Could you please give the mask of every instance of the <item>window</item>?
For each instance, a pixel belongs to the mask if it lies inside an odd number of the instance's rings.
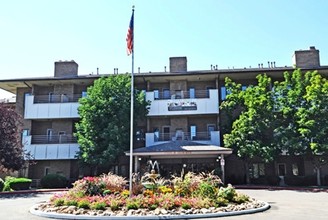
[[[155,90],[153,91],[154,93],[154,99],[159,99],[159,90]]]
[[[87,97],[87,92],[85,91],[82,92],[82,97]]]
[[[195,88],[189,88],[189,94],[191,99],[194,98],[195,98]]]
[[[210,92],[208,91],[215,88],[211,87],[208,87],[206,88],[207,92],[206,94],[207,96],[205,97],[209,98],[210,96]]]
[[[44,170],[44,174],[45,176],[49,174],[50,172],[50,167],[45,167]]]
[[[190,138],[191,140],[195,140],[196,139],[196,135],[197,129],[195,125],[191,125],[193,126],[190,126]]]
[[[29,129],[23,129],[22,134],[22,136],[29,136]]]
[[[163,99],[170,99],[170,90],[168,89],[163,89]]]
[[[226,87],[221,87],[221,100],[225,100],[226,98],[226,94],[227,96],[226,91]]]
[[[265,175],[265,167],[264,163],[253,163],[250,170],[250,176],[253,178],[258,178]]]
[[[27,97],[31,95],[31,93],[24,93],[23,107],[25,108],[25,102]]]
[[[299,174],[298,165],[296,164],[292,164],[292,172],[294,176],[298,176]]]

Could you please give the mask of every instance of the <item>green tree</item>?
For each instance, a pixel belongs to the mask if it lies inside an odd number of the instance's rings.
[[[226,79],[226,85],[230,93],[225,101],[221,105],[221,109],[233,111],[239,108],[240,113],[238,118],[233,121],[231,132],[224,134],[224,143],[225,147],[233,148],[235,153],[244,160],[245,164],[246,182],[250,183],[248,168],[250,159],[254,158],[257,155],[267,162],[273,160],[276,155],[280,152],[273,143],[273,133],[275,125],[275,115],[273,114],[274,104],[274,95],[271,89],[271,79],[265,75],[257,75],[258,85],[249,86],[245,91],[241,91],[241,84],[231,83],[231,80]]]
[[[321,185],[321,178],[320,169],[323,164],[327,163],[328,147],[328,89],[328,81],[315,71],[309,71],[304,74],[298,69],[291,73],[286,72],[284,75],[285,80],[282,82],[275,82],[275,92],[277,95],[277,112],[279,113],[280,123],[276,133],[277,142],[289,155],[302,155],[306,158],[311,160],[317,175],[317,185]]]
[[[9,170],[18,170],[23,167],[24,163],[24,155],[23,146],[21,140],[21,132],[20,128],[22,122],[20,116],[14,109],[9,107],[2,103],[0,103],[0,170],[5,172]]]
[[[87,92],[87,96],[79,100],[80,105],[79,110],[80,120],[76,125],[78,142],[80,146],[78,157],[82,162],[94,168],[95,174],[98,167],[106,167],[115,163],[120,155],[125,151],[129,149],[130,137],[130,111],[131,79],[128,74],[121,74],[117,75],[112,75],[108,77],[103,77],[95,81],[93,86],[88,88]],[[148,112],[148,104],[145,99],[145,93],[138,91],[134,91],[134,126],[136,122],[146,116]]]

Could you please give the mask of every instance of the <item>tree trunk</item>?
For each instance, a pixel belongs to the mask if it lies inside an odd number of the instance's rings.
[[[317,186],[321,186],[321,178],[320,167],[315,167],[317,180]]]

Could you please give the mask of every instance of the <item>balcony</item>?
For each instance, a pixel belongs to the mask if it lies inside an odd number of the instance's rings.
[[[36,160],[55,160],[72,159],[76,159],[75,156],[79,150],[79,146],[76,142],[76,138],[69,135],[48,136],[44,135],[34,135],[30,136],[23,136],[22,142],[24,147],[24,150],[28,153],[30,153],[32,158]]]
[[[186,140],[196,142],[202,144],[207,144],[219,146],[220,144],[220,132],[218,131],[212,131],[210,132],[198,132],[194,133],[186,132],[164,133],[146,133],[146,147],[147,147],[160,144],[165,143],[172,141]]]
[[[187,115],[204,114],[219,114],[218,89],[210,89],[212,90],[194,91],[193,93],[187,92],[189,91],[167,92],[159,93],[154,91],[150,92],[146,92],[146,100],[151,102],[149,110],[148,116]]]
[[[24,119],[43,119],[64,118],[79,118],[78,111],[79,104],[78,99],[82,96],[79,94],[70,96],[62,95],[53,95],[42,95],[38,96],[30,95],[25,96],[25,106]]]
[[[53,135],[49,136],[45,135],[33,135],[31,140],[31,144],[64,144],[73,143],[77,143],[77,138],[72,135]]]

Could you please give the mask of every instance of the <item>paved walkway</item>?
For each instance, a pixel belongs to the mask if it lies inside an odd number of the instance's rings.
[[[293,220],[305,220],[314,219],[319,220],[328,219],[328,211],[327,206],[328,196],[328,192],[312,192],[296,190],[265,190],[267,189],[256,190],[240,189],[239,191],[249,195],[259,200],[267,201],[271,206],[271,208],[265,212],[248,215],[226,217],[222,218],[211,218],[214,220],[224,219],[231,220],[250,220],[248,219],[257,220],[255,219],[264,220],[286,220],[284,219]],[[44,193],[40,194],[24,194],[12,196],[6,196],[0,195],[0,219],[3,220],[41,220],[46,218],[44,218],[32,215],[28,212],[29,208],[34,204],[48,200],[52,193]]]

